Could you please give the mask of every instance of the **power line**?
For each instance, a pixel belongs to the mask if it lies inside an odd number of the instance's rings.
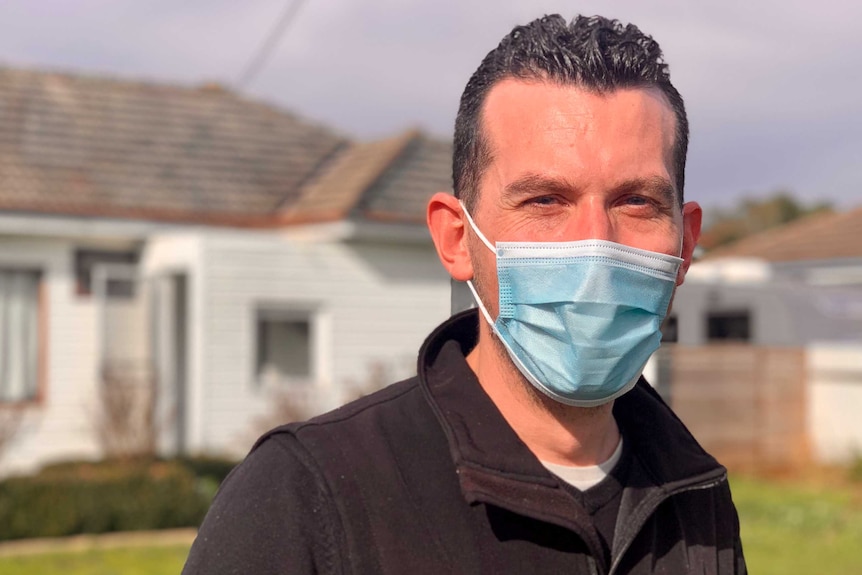
[[[253,57],[249,61],[235,83],[236,90],[240,90],[250,83],[264,65],[286,30],[295,19],[304,0],[289,0],[282,15],[266,39],[261,45]]]

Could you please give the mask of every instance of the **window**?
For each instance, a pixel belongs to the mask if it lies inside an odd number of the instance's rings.
[[[76,249],[75,254],[75,274],[78,294],[85,296],[92,295],[94,288],[93,282],[95,267],[100,266],[114,264],[134,267],[138,261],[138,253],[134,251],[115,251],[88,249]],[[116,298],[129,298],[134,296],[135,281],[130,277],[109,277],[106,283],[106,296]]]
[[[707,317],[707,341],[738,341],[745,342],[750,341],[751,337],[750,322],[750,313],[747,310],[735,311],[710,312]]]
[[[671,315],[666,318],[661,327],[662,338],[661,339],[662,343],[678,343],[678,319],[675,315]]]
[[[314,328],[313,315],[309,310],[259,309],[256,318],[257,347],[256,371],[257,381],[263,384],[298,383],[311,383],[315,377],[313,357],[314,351]]]
[[[40,272],[30,271],[0,269],[0,402],[16,402],[36,399],[38,390],[39,364],[39,296]]]

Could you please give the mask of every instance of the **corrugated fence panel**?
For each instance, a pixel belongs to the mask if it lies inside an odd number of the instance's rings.
[[[792,467],[809,461],[810,452],[806,435],[805,351],[797,348],[771,348],[743,345],[723,344],[703,347],[671,346],[663,352],[671,355],[670,392],[672,407],[706,449],[730,468],[771,467]]]

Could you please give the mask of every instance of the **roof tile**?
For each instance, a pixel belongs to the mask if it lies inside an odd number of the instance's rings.
[[[788,261],[851,258],[862,258],[862,207],[848,211],[835,213],[831,212],[818,213],[742,239],[734,243],[709,251],[702,260],[734,257],[755,257],[770,261]]]
[[[240,97],[227,90],[204,90],[62,74],[0,68],[0,201],[0,208],[13,209],[26,204],[27,209],[50,211],[94,205],[125,210],[148,209],[258,216],[273,212],[293,196],[326,158],[348,141],[331,130],[305,122],[291,114]]]

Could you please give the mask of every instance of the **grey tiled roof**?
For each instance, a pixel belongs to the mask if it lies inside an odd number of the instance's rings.
[[[451,143],[433,139],[421,134],[415,134],[406,144],[399,155],[364,194],[356,209],[364,218],[379,219],[425,221],[425,212],[427,201],[434,193],[442,191],[451,191],[452,184],[451,177],[452,149]]]
[[[355,206],[387,169],[413,136],[411,132],[393,138],[372,142],[354,144],[335,159],[320,173],[318,178],[306,185],[297,201],[285,207],[283,217],[285,221],[306,221],[343,219],[353,212]]]
[[[49,72],[0,68],[0,211],[21,211],[200,222],[213,224],[275,226],[352,217],[417,222],[424,221],[425,204],[431,193],[450,188],[451,145],[412,130],[382,141],[354,143],[330,129],[215,86],[191,88]]]
[[[834,213],[830,212],[816,213],[775,228],[764,231],[741,239],[736,242],[709,251],[702,259],[707,260],[734,257],[753,257],[775,262],[848,258],[862,258],[862,206],[848,211]]]
[[[204,217],[217,213],[232,217],[267,216],[294,199],[302,185],[323,161],[348,144],[346,139],[329,129],[311,124],[291,114],[243,98],[221,88],[186,88],[72,75],[0,68],[0,209],[57,212],[170,215],[193,214]]]
[[[414,129],[388,139],[354,145],[330,165],[318,179],[306,187],[301,198],[284,213],[286,221],[302,221],[351,218],[420,223],[425,221],[426,204],[432,193],[450,190],[451,143],[430,138]]]

